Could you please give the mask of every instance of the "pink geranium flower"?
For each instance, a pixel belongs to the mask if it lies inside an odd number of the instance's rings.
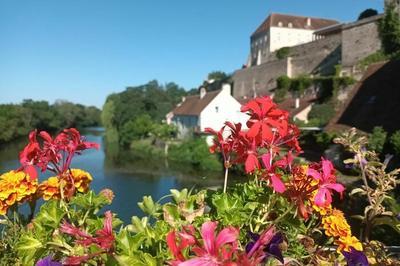
[[[316,195],[315,196],[314,201],[317,206],[323,207],[328,205],[332,203],[332,198],[331,194],[333,190],[339,193],[343,192],[345,188],[342,184],[336,183],[335,169],[330,161],[323,158],[321,158],[321,163],[311,165],[308,170],[307,174],[312,177],[319,182],[318,185],[319,187]]]
[[[202,244],[196,239],[192,246],[192,252],[197,256],[185,261],[185,257],[181,256],[182,252],[177,252],[175,239],[172,238],[172,234],[168,234],[167,241],[169,246],[174,256],[178,255],[178,260],[170,261],[170,265],[189,266],[212,266],[231,265],[235,265],[233,262],[233,256],[237,250],[238,242],[239,230],[231,226],[224,229],[216,235],[217,222],[208,221],[204,223],[201,228]],[[187,238],[191,241],[195,239]],[[186,241],[184,245],[188,244]]]

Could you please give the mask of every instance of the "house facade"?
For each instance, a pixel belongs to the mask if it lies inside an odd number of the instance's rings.
[[[314,32],[317,30],[331,26],[339,23],[338,21],[320,18],[316,18],[272,13],[257,29],[251,36],[251,46],[250,65],[253,66],[262,64],[268,59],[270,54],[281,48],[294,46],[313,41],[315,37]]]
[[[231,94],[231,86],[228,84],[224,84],[221,90],[208,92],[203,88],[200,89],[200,94],[184,97],[174,110],[167,114],[167,123],[176,125],[178,129],[178,137],[183,138],[188,136],[193,133],[203,133],[207,127],[211,128],[215,130],[219,130],[223,126],[226,121],[237,123],[240,122],[244,124],[248,117],[245,113],[240,112],[241,105]]]

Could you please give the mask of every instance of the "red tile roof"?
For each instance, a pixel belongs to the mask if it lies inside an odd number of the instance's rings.
[[[187,96],[185,97],[185,101],[181,103],[172,111],[174,115],[182,115],[199,116],[200,114],[204,109],[221,91],[222,90],[217,90],[219,91],[215,91],[207,92],[206,95],[202,98],[200,98],[200,95],[195,95]]]
[[[288,27],[289,23],[292,23],[292,27],[298,29],[304,29],[315,30],[323,28],[334,25],[339,23],[338,21],[334,20],[319,18],[308,17],[300,16],[288,15],[284,14],[272,13],[257,29],[252,35],[252,38],[260,34],[265,32],[268,28],[273,27],[278,27],[280,22],[282,23],[282,27]],[[307,19],[311,19],[311,24],[309,27],[307,24]]]

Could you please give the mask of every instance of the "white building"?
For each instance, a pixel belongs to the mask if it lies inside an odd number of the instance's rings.
[[[208,92],[203,88],[200,89],[200,95],[196,95],[184,97],[180,104],[166,116],[168,124],[175,124],[178,129],[178,136],[182,138],[192,133],[202,133],[208,127],[218,131],[223,126],[226,121],[237,123],[240,122],[245,127],[248,116],[240,111],[241,105],[231,94],[231,86],[228,84],[224,84],[221,90]]]
[[[284,47],[288,47],[310,42],[314,40],[314,32],[319,29],[325,28],[340,23],[337,21],[327,19],[297,16],[272,13],[257,29],[251,36],[251,58],[250,62],[251,66],[258,65],[264,62],[272,52]]]

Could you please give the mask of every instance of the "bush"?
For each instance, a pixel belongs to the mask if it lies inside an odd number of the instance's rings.
[[[148,137],[152,129],[154,124],[150,116],[146,114],[142,114],[144,115],[140,115],[133,120],[131,120],[123,125],[122,129],[120,133],[120,141],[123,146],[129,146],[133,140],[142,139]]]
[[[290,88],[291,84],[291,77],[290,79],[287,75],[283,75],[279,77],[278,76],[277,83],[277,88],[280,89],[288,90]]]
[[[277,59],[281,60],[287,58],[289,56],[290,52],[290,47],[283,47],[279,49],[278,49],[276,53],[276,55]]]
[[[179,145],[175,145],[171,146],[169,153],[169,157],[172,161],[176,161],[182,164],[189,164],[196,168],[203,170],[212,171],[218,171],[222,169],[222,165],[218,158],[215,154],[210,154],[207,144],[203,138],[197,138],[188,140]]]
[[[330,120],[333,116],[335,112],[333,105],[330,103],[325,103],[323,104],[317,104],[313,105],[308,117],[310,121],[311,120],[317,120],[319,123],[318,127],[319,126],[325,126]]]
[[[365,69],[370,65],[374,63],[385,61],[389,59],[389,58],[383,51],[379,51],[377,52],[372,54],[359,61],[358,65],[361,69]]]
[[[290,91],[297,93],[300,95],[304,93],[304,91],[310,87],[313,83],[313,79],[307,75],[302,75],[298,77],[291,80]]]
[[[395,155],[400,155],[400,130],[398,131],[397,131],[391,136],[390,141],[391,144],[395,153],[397,154]]]
[[[387,136],[387,132],[381,127],[374,127],[371,135],[370,136],[368,144],[368,148],[380,153],[383,151],[384,145],[386,141]]]

